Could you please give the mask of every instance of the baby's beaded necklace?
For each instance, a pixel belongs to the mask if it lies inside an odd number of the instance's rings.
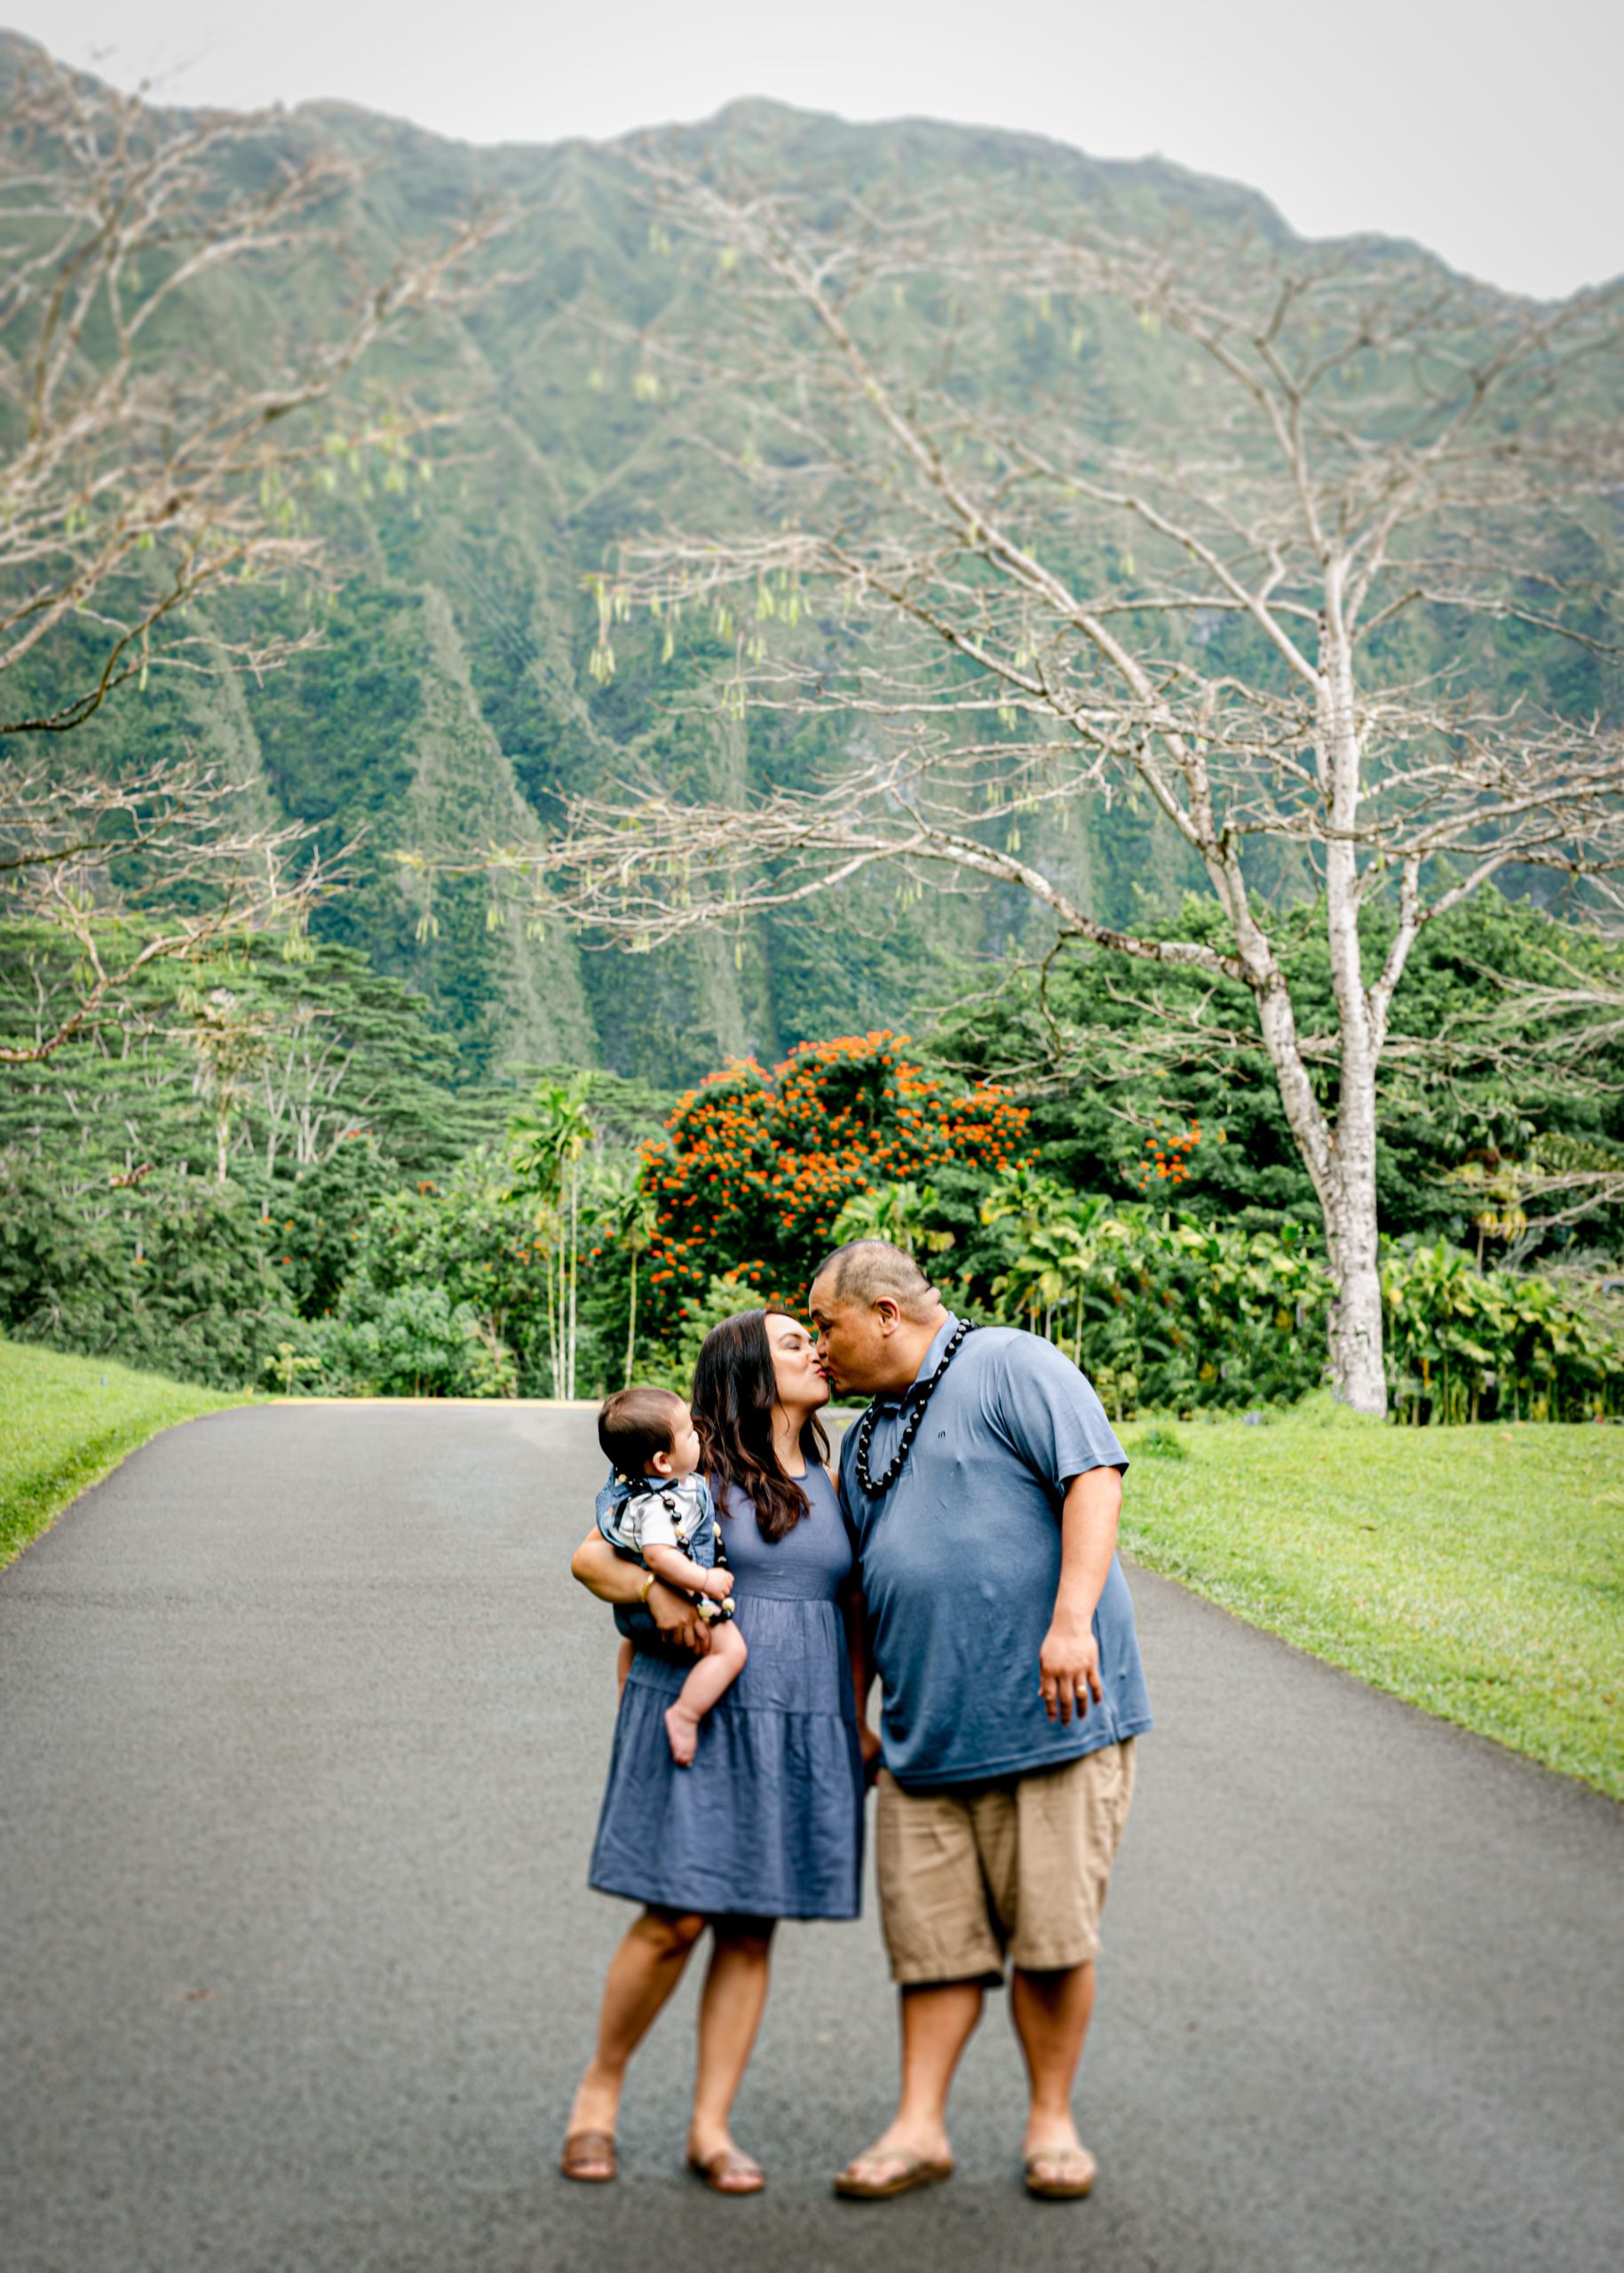
[[[878,1409],[877,1403],[871,1403],[859,1425],[856,1461],[857,1480],[864,1495],[871,1499],[883,1496],[899,1477],[931,1396],[973,1326],[970,1321],[962,1321],[951,1337],[936,1368],[923,1386],[912,1412],[904,1425],[893,1459],[883,1477],[876,1483],[868,1469],[868,1452]]]

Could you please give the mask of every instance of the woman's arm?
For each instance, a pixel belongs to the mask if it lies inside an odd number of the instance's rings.
[[[841,1597],[866,1786],[873,1785],[881,1765],[881,1738],[867,1722],[868,1704],[875,1677],[867,1644],[865,1604],[861,1589],[860,1572],[855,1564]],[[835,1468],[826,1465],[825,1471],[834,1490],[856,1556],[856,1538],[840,1500],[839,1477]]]
[[[571,1575],[600,1600],[612,1604],[635,1604],[642,1600],[648,1573],[620,1554],[594,1528],[576,1550],[570,1564]],[[697,1607],[685,1596],[657,1581],[647,1590],[646,1605],[665,1637],[702,1655],[709,1648],[709,1628]]]
[[[842,1603],[866,1784],[873,1782],[880,1764],[881,1738],[867,1722],[867,1707],[874,1677],[867,1648],[863,1597],[855,1580],[847,1589]]]

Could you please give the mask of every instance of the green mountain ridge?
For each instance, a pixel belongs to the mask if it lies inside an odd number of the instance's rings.
[[[705,121],[605,142],[473,147],[345,103],[309,103],[285,114],[289,154],[330,139],[365,163],[341,220],[352,242],[373,257],[495,195],[516,198],[523,218],[495,258],[519,281],[382,350],[375,372],[426,401],[459,401],[463,420],[402,495],[341,490],[325,516],[337,589],[281,598],[286,628],[319,627],[323,645],[263,680],[158,680],[144,697],[130,690],[74,739],[98,763],[184,741],[222,759],[268,813],[319,823],[329,851],[356,840],[353,888],[320,914],[315,927],[425,992],[471,1074],[518,1061],[598,1063],[661,1083],[685,1082],[736,1052],[773,1057],[805,1036],[910,1024],[980,960],[1046,942],[1031,909],[998,892],[902,905],[890,883],[871,880],[820,911],[755,919],[739,941],[701,937],[644,957],[596,950],[551,923],[495,904],[479,879],[429,887],[392,856],[409,845],[505,843],[546,828],[564,795],[605,793],[637,768],[687,794],[741,799],[791,766],[837,753],[849,725],[730,721],[708,693],[729,651],[692,636],[669,668],[635,639],[606,685],[588,673],[595,617],[584,584],[616,538],[663,519],[701,520],[721,479],[692,451],[679,411],[640,383],[642,344],[680,280],[655,247],[626,159],[638,140],[689,154],[708,148],[788,183],[881,189],[889,181],[1034,192],[1144,221],[1176,217],[1214,245],[1251,233],[1288,245],[1293,233],[1260,193],[1188,172],[1164,158],[1103,162],[1034,136],[909,119],[867,126],[751,97]],[[195,293],[169,345],[251,362],[261,333],[337,306],[348,286],[337,265],[313,251],[290,273],[231,273]],[[1144,815],[1124,804],[1043,845],[1058,873],[1108,922],[1192,882],[1176,847]],[[1156,340],[1137,334],[1092,337],[1078,368],[1104,419],[1196,416]]]

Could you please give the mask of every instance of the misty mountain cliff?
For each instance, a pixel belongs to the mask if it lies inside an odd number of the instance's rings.
[[[473,148],[350,107],[317,105],[287,115],[289,151],[332,139],[365,165],[337,233],[369,260],[487,200],[512,200],[522,216],[498,254],[508,280],[469,306],[392,342],[360,378],[459,408],[459,421],[399,492],[361,481],[338,487],[329,517],[331,588],[281,596],[282,629],[319,630],[321,643],[262,681],[168,679],[123,694],[82,733],[99,756],[184,741],[220,756],[273,812],[320,823],[329,848],[357,839],[354,885],[317,923],[427,994],[472,1073],[512,1060],[598,1062],[661,1081],[685,1081],[737,1050],[772,1056],[805,1035],[901,1025],[956,983],[970,959],[1004,952],[1034,919],[995,893],[902,903],[879,881],[806,911],[756,921],[741,943],[704,938],[641,958],[585,947],[558,925],[489,915],[488,892],[477,880],[438,888],[430,915],[424,887],[390,856],[402,845],[508,843],[547,828],[562,794],[610,789],[634,764],[697,794],[741,798],[759,781],[779,726],[672,698],[702,689],[726,660],[700,637],[666,669],[638,646],[602,685],[587,670],[595,619],[585,581],[619,536],[669,518],[700,520],[713,475],[645,367],[640,344],[677,285],[619,144]],[[1110,210],[1147,227],[1166,218],[1209,237],[1214,259],[1246,234],[1288,242],[1283,222],[1260,196],[1160,162],[1105,163],[1034,138],[913,121],[866,127],[750,101],[664,139],[791,186],[952,190],[971,210],[979,193],[1040,194],[1049,210]],[[169,352],[221,353],[249,368],[271,303],[317,321],[353,287],[342,259],[313,255],[284,273],[235,273],[194,297]],[[1072,835],[1060,859],[1098,915],[1121,921],[1145,891],[1165,901],[1187,880],[1177,852],[1145,815],[1121,804]],[[1092,338],[1074,370],[1104,421],[1129,400],[1190,425],[1200,408],[1170,384],[1157,339],[1139,331]],[[837,721],[800,730],[809,750],[836,748]]]

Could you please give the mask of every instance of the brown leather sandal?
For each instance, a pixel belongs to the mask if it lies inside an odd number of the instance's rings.
[[[1081,2144],[1033,2151],[1026,2159],[1023,2170],[1027,2192],[1039,2199],[1072,2200],[1085,2198],[1092,2190],[1098,2172],[1095,2158]],[[1049,2166],[1050,2176],[1039,2176],[1040,2166]]]
[[[760,2192],[765,2184],[764,2174],[758,2163],[733,2147],[723,2147],[703,2159],[689,2155],[687,2160],[688,2169],[712,2190],[729,2196],[752,2195]],[[742,2183],[725,2183],[729,2179],[741,2180]]]
[[[560,2174],[567,2179],[588,2183],[607,2183],[619,2174],[615,2141],[612,2134],[598,2130],[585,2130],[570,2134],[566,2138],[559,2164]]]
[[[935,2160],[917,2156],[907,2150],[878,2150],[855,2158],[855,2162],[897,2166],[892,2176],[883,2181],[863,2180],[853,2175],[855,2163],[836,2176],[833,2182],[834,2192],[843,2198],[857,2200],[886,2200],[922,2187],[943,2182],[954,2174],[952,2160]]]

